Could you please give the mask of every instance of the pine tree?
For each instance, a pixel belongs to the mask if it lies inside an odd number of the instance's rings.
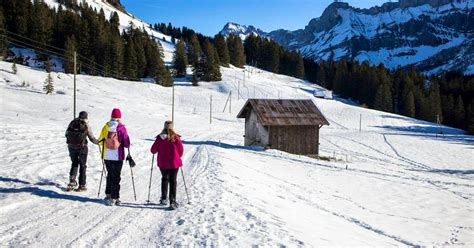
[[[416,113],[415,112],[415,100],[414,95],[412,91],[408,91],[410,92],[405,96],[403,96],[404,105],[404,109],[403,114],[406,116],[414,118]]]
[[[125,48],[125,75],[128,79],[133,80],[139,79],[138,78],[138,74],[137,69],[138,71],[137,64],[137,59],[136,52],[133,40],[131,40],[126,43]]]
[[[325,87],[327,86],[326,79],[326,73],[325,62],[323,61],[320,62],[317,74],[317,84],[323,87]]]
[[[465,121],[466,125],[466,129],[470,134],[474,134],[474,98],[468,106],[467,105],[466,112],[466,119]]]
[[[44,90],[46,94],[52,94],[54,90],[53,79],[51,75],[51,72],[49,72],[46,79],[44,83],[43,90]]]
[[[67,38],[64,47],[65,45],[65,51],[66,49],[65,55],[67,59],[64,62],[64,67],[65,73],[74,73],[74,53],[76,50],[76,41],[74,36]]]
[[[279,70],[280,58],[281,52],[280,48],[276,43],[266,40],[263,45],[262,47],[261,60],[262,68],[271,72],[277,73]]]
[[[344,97],[347,97],[346,87],[346,83],[348,71],[347,64],[345,60],[340,60],[338,64],[337,63],[337,67],[333,82],[333,91],[338,94]]]
[[[8,46],[6,36],[6,22],[3,10],[3,9],[0,5],[0,57],[4,57],[5,56],[5,52]]]
[[[14,61],[11,67],[12,69],[13,74],[17,74],[17,69],[16,62]]]
[[[261,48],[260,46],[260,42],[261,42],[260,38],[256,36],[253,33],[248,36],[247,37],[244,42],[244,52],[246,57],[246,61],[248,65],[258,66],[259,64],[260,59],[259,52]]]
[[[455,105],[453,111],[453,122],[454,126],[458,126],[459,127],[463,126],[463,122],[465,119],[465,112],[463,100],[461,96],[458,96],[457,101],[456,99]]]
[[[203,48],[204,54],[202,63],[198,63],[198,66],[202,66],[203,68],[202,67],[203,74],[201,79],[208,82],[213,81],[219,81],[221,80],[221,76],[220,69],[216,52],[214,47],[210,41],[206,39],[204,43],[204,47]]]
[[[125,46],[123,40],[119,37],[121,36],[110,36],[109,49],[110,49],[109,56],[109,64],[114,74],[114,77],[118,78],[122,78],[124,74],[124,64]]]
[[[43,44],[48,44],[52,40],[53,22],[52,16],[50,12],[51,11],[46,4],[42,1],[35,0],[33,6],[33,12],[30,16],[30,19],[28,24],[29,30],[28,35],[30,38]]]
[[[188,62],[187,58],[186,53],[185,43],[184,42],[180,40],[176,45],[176,46],[173,59],[173,67],[176,72],[176,77],[182,77],[186,76],[186,69]]]
[[[214,40],[214,44],[218,54],[220,63],[223,66],[228,67],[230,62],[229,51],[225,37],[219,34],[215,36]]]
[[[386,83],[382,83],[379,87],[375,95],[374,101],[373,105],[375,109],[387,112],[391,112],[392,110],[392,98],[390,88]]]
[[[191,79],[192,85],[193,86],[199,86],[198,82],[198,78],[196,72],[194,71],[192,75],[192,81]]]
[[[165,87],[169,87],[173,86],[174,83],[171,74],[164,64],[163,62],[162,62],[158,64],[158,67],[156,71],[155,81],[156,83]]]
[[[245,64],[245,58],[244,49],[240,37],[233,35],[232,35],[227,38],[227,45],[229,50],[230,62],[233,65],[240,68],[243,68]]]
[[[48,57],[46,61],[44,63],[44,68],[46,72],[50,73],[52,70],[52,66],[50,58]]]
[[[202,50],[198,39],[196,35],[194,34],[193,33],[189,42],[188,49],[188,55],[189,63],[194,66],[196,66],[202,54]]]
[[[454,99],[452,94],[447,95],[449,96],[443,96],[442,99],[442,106],[443,120],[443,124],[449,125],[452,126],[454,125],[454,113],[455,104]]]
[[[433,82],[430,88],[429,96],[428,97],[428,107],[430,111],[431,122],[432,121],[437,121],[437,117],[439,118],[440,122],[443,122],[442,113],[441,98],[439,90],[439,86],[437,82],[435,82],[437,81]]]
[[[305,75],[305,71],[304,62],[302,56],[298,53],[293,53],[294,59],[295,60],[293,76],[298,78],[303,79]]]
[[[399,107],[400,113],[406,116],[408,116],[407,113],[410,112],[408,109],[407,103],[409,102],[408,100],[408,96],[410,92],[412,93],[413,97],[413,108],[414,106],[414,97],[413,92],[415,87],[412,80],[411,79],[408,75],[405,75],[403,81],[402,80],[403,85],[403,89],[401,94],[400,97]]]

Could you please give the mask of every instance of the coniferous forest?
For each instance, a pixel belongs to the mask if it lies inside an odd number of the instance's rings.
[[[7,45],[32,48],[36,50],[39,58],[47,62],[52,53],[64,59],[64,70],[69,73],[73,72],[72,57],[75,50],[78,54],[78,63],[81,73],[114,77],[121,79],[137,80],[147,77],[155,78],[157,83],[166,86],[172,86],[173,80],[170,73],[177,77],[185,77],[187,65],[193,66],[193,85],[197,85],[197,81],[221,81],[219,67],[232,65],[241,68],[246,64],[269,71],[308,80],[334,91],[338,96],[351,99],[365,106],[375,109],[433,122],[441,121],[445,125],[461,128],[474,134],[474,77],[455,72],[447,72],[441,75],[428,77],[420,73],[414,68],[402,68],[391,72],[382,65],[377,66],[346,60],[317,62],[304,58],[297,52],[286,50],[275,42],[268,39],[252,35],[242,41],[238,36],[231,36],[226,38],[221,35],[207,37],[187,27],[178,28],[164,23],[149,25],[155,30],[173,37],[167,42],[174,42],[176,46],[171,73],[164,65],[159,43],[142,30],[131,26],[120,34],[118,14],[114,13],[107,18],[102,10],[98,12],[85,4],[76,5],[75,1],[67,0],[60,1],[67,9],[61,6],[56,10],[51,9],[41,1],[19,0],[7,0],[0,3],[0,50],[5,52]]]
[[[43,1],[17,0],[7,0],[1,2],[0,11],[0,21],[2,52],[8,43],[16,47],[31,48],[35,50],[38,58],[44,61],[48,60],[50,56],[56,56],[63,59],[65,72],[73,73],[73,54],[76,50],[79,69],[81,73],[114,77],[122,79],[137,80],[144,77],[167,78],[168,70],[159,70],[164,66],[160,51],[159,43],[150,38],[147,33],[131,25],[126,31],[119,33],[119,15],[115,12],[107,18],[102,10],[98,12],[87,5],[87,3],[76,5],[75,1],[67,0],[59,1],[67,7],[65,9],[61,4],[57,10],[49,8]]]

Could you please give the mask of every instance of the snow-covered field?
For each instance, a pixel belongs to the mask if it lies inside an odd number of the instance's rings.
[[[120,81],[108,78],[78,75],[77,92],[78,110],[88,110],[92,128],[97,136],[103,124],[108,120],[112,108],[120,107],[132,140],[131,152],[137,164],[134,173],[138,200],[134,201],[129,167],[125,165],[122,174],[122,206],[108,207],[96,196],[102,167],[97,146],[89,145],[88,176],[88,192],[68,194],[62,190],[67,181],[70,164],[64,136],[65,128],[73,116],[72,99],[72,76],[53,72],[56,94],[46,96],[41,90],[47,73],[18,65],[18,75],[10,73],[11,64],[0,61],[0,246],[71,246],[76,247],[105,245],[112,247],[143,246],[197,246],[248,247],[253,245],[276,246],[446,246],[453,245],[474,247],[474,137],[465,135],[461,131],[396,115],[365,109],[338,101],[313,98],[311,93],[315,86],[293,78],[264,72],[252,74],[243,81],[242,69],[223,68],[223,81],[194,87],[184,81],[176,84],[175,126],[185,143],[184,170],[191,200],[188,206],[181,177],[179,177],[178,199],[183,206],[176,211],[167,211],[154,204],[146,205],[151,159],[149,151],[154,136],[161,130],[164,121],[171,118],[171,89],[148,83]],[[322,161],[276,151],[243,146],[244,122],[235,118],[247,97],[280,98],[312,98],[332,125],[321,128],[321,155],[337,157],[338,161]],[[160,193],[160,172],[154,168],[151,199],[156,204]],[[223,110],[227,95],[232,90],[232,113]],[[210,95],[214,101],[212,124],[209,119]],[[436,137],[436,132],[442,130],[445,137]],[[240,80],[241,97],[237,98],[238,85]],[[362,115],[362,129],[359,133],[359,120]]]

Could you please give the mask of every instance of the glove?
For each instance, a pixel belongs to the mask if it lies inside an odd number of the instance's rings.
[[[131,158],[130,154],[128,154],[126,159],[129,163],[130,168],[131,167],[135,167],[136,164],[132,157]]]

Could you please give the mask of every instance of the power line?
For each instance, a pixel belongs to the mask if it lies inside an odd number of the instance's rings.
[[[67,53],[68,51],[64,49],[54,46],[43,43],[35,40],[18,34],[4,29],[0,29],[1,30],[5,31],[10,34],[18,37],[22,39],[25,39],[38,44],[42,46],[48,47],[50,49],[56,49],[62,52],[63,52]],[[89,62],[97,65],[98,66],[102,66],[100,65],[86,57],[82,55],[77,53],[77,55],[81,57],[85,60],[89,61]]]
[[[19,38],[31,41],[36,43],[40,45],[41,46],[49,47],[51,49],[56,49],[62,52],[63,52],[67,53],[68,51],[64,49],[54,46],[43,43],[29,38],[15,33],[9,31],[4,29],[0,29],[1,30],[3,30],[15,36],[20,37],[15,39],[18,41]],[[106,69],[103,66],[80,54],[78,52],[77,55],[83,59],[89,61],[89,63],[95,64],[97,66],[102,67],[102,69]]]
[[[72,62],[74,61],[70,58],[66,57],[62,55],[58,55],[58,54],[43,48],[42,48],[28,44],[26,45],[22,42],[14,41],[16,42],[9,41],[9,43],[22,47],[23,46],[30,46],[34,48],[35,50],[36,51],[42,54],[51,56],[55,56],[64,60],[66,60]],[[83,62],[81,62],[81,66],[82,66],[85,68],[87,68],[96,73],[99,74],[108,75],[105,72],[99,69],[98,69],[91,65]],[[24,44],[19,44],[19,43],[23,43]]]
[[[41,53],[47,55],[52,55],[71,62],[73,61],[73,59],[66,56],[66,55],[47,49],[46,48],[23,41],[19,40],[19,39],[2,34],[0,34],[0,36],[4,37],[8,40],[10,40],[9,43],[16,44],[17,46],[30,47],[35,49],[36,50],[40,50]],[[117,71],[116,71],[112,69],[108,69],[113,73],[108,73],[104,71],[105,69],[104,67],[88,59],[86,60],[90,61],[96,65],[92,65],[87,63],[83,61],[81,61],[81,66],[83,66],[98,74],[100,74],[104,76],[111,75],[115,77],[120,79],[124,79],[123,77],[119,77]],[[67,52],[67,51],[57,47],[51,46],[57,49],[62,50]],[[102,70],[96,67],[102,67],[103,70]],[[36,41],[36,43],[38,43],[43,44],[41,43]],[[14,42],[11,41],[13,40]]]
[[[64,49],[50,45],[46,44],[40,42],[20,35],[9,31],[4,29],[0,29],[18,37],[19,37],[36,43],[40,45],[34,45],[18,39],[20,38],[16,38],[1,34],[0,35],[4,36],[8,39],[12,39],[23,44],[22,46],[29,46],[34,47],[38,49],[43,49],[51,53],[55,54],[55,56],[63,56],[63,54],[40,47],[38,46],[43,46],[58,50],[67,53],[68,51]],[[84,60],[88,61],[90,63],[94,64],[95,67],[99,67],[102,69],[96,69],[100,71],[101,71],[104,76],[110,74],[105,72],[106,68],[104,66],[97,63],[82,55],[77,53],[78,56],[82,58],[82,63],[85,63]],[[110,71],[118,78],[120,78],[118,72],[112,69],[107,69]],[[68,58],[69,61],[72,58]],[[91,66],[93,65],[88,65]]]

